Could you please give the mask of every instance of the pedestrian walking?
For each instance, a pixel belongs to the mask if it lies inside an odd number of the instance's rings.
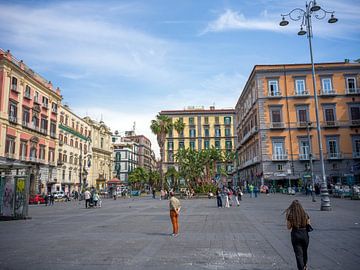
[[[98,206],[99,196],[97,192],[95,192],[93,196],[94,207],[97,207]]]
[[[238,200],[241,201],[242,199],[243,193],[241,188],[239,186],[238,193]]]
[[[154,188],[153,187],[152,192],[153,199],[156,199],[156,189]]]
[[[249,187],[250,197],[253,198],[254,196],[254,186],[251,184]]]
[[[228,192],[226,189],[224,193],[225,197],[225,208],[229,208],[230,207],[229,202],[229,197]]]
[[[178,235],[179,231],[179,226],[178,222],[179,214],[181,207],[180,201],[174,196],[174,192],[170,192],[170,202],[169,200],[170,215],[171,223],[172,221],[173,231],[172,236],[176,237]]]
[[[218,208],[222,208],[222,201],[221,194],[221,190],[218,188],[216,191],[217,204]]]
[[[253,190],[254,190],[255,197],[256,199],[258,195],[257,195],[259,191],[259,190],[258,186],[254,186]]]
[[[298,270],[307,270],[307,262],[308,260],[307,251],[309,243],[309,237],[307,228],[310,224],[310,219],[308,215],[303,208],[298,200],[294,200],[289,207],[285,210],[286,216],[287,227],[291,232],[291,240],[296,260]]]
[[[234,190],[234,201],[235,201],[237,206],[239,207],[240,206],[239,199],[238,200],[239,196],[239,191],[235,189]]]
[[[87,209],[89,205],[90,207],[90,204],[91,194],[89,190],[86,190],[84,194],[85,198],[85,205]]]
[[[54,194],[50,193],[50,205],[54,205],[55,198]]]

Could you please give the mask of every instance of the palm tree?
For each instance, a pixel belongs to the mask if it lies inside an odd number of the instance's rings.
[[[165,175],[165,176],[168,180],[169,177],[171,180],[171,182],[169,188],[174,188],[172,189],[177,190],[178,186],[179,174],[175,167],[169,167],[167,171]]]
[[[174,129],[177,131],[178,135],[181,134],[182,130],[183,131],[185,127],[185,123],[183,123],[182,118],[181,120],[180,118],[176,120],[173,125]]]
[[[166,137],[166,136],[172,128],[173,124],[172,123],[172,119],[165,115],[161,115],[159,113],[156,117],[156,119],[151,121],[151,125],[150,127],[152,131],[157,137],[158,144],[160,148],[160,175],[161,187],[163,190],[163,164],[165,152],[164,154],[164,148]]]

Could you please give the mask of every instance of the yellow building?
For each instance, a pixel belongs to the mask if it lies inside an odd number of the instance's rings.
[[[85,183],[86,176],[89,172],[92,154],[91,151],[91,130],[90,125],[86,123],[83,119],[70,110],[70,108],[66,105],[61,105],[59,109],[60,114],[59,129],[59,140],[58,157],[57,180],[55,186],[56,190],[61,190],[66,193],[74,191],[81,191],[81,190]]]
[[[319,146],[317,139],[314,92],[312,81],[312,72],[310,64],[289,64],[287,65],[259,65],[255,66],[236,105],[236,131],[238,136],[237,149],[236,175],[239,182],[247,182],[258,184],[263,182],[278,185],[298,184],[301,179],[303,183],[311,180],[310,157],[313,162],[313,170],[317,183],[321,178],[319,154]],[[319,101],[319,119],[321,127],[323,151],[325,160],[326,177],[329,183],[350,183],[359,182],[360,166],[360,91],[359,87],[360,79],[360,64],[350,63],[320,63],[315,65],[316,73],[316,84]]]
[[[94,187],[98,190],[104,190],[106,187],[106,181],[110,180],[112,176],[112,171],[113,163],[112,154],[113,152],[111,142],[111,138],[112,134],[109,128],[105,125],[103,121],[97,122],[88,117],[85,117],[84,120],[91,128],[91,133],[92,155],[89,173],[86,179],[86,183],[88,187]]]
[[[175,162],[174,156],[180,148],[191,148],[195,150],[208,149],[212,147],[225,151],[234,150],[235,141],[234,126],[234,121],[235,109],[216,109],[213,105],[209,109],[189,107],[189,108],[182,110],[171,110],[161,111],[159,115],[165,115],[171,118],[173,123],[179,119],[186,125],[183,131],[179,133],[174,129],[167,135],[165,144],[164,171],[169,167],[174,166]],[[232,171],[232,164],[228,164],[228,171]]]

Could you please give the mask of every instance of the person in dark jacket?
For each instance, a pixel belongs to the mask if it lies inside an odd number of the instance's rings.
[[[222,208],[222,201],[221,194],[221,190],[218,188],[216,191],[217,204],[218,208]]]

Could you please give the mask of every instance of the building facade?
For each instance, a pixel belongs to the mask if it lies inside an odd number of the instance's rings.
[[[135,168],[139,167],[139,144],[135,141],[127,137],[122,137],[115,133],[112,138],[114,153],[113,160],[114,158],[114,165],[113,169],[114,173],[113,174],[119,179],[126,184],[128,181],[129,172],[130,174]]]
[[[132,141],[136,142],[138,146],[138,154],[137,152],[138,158],[138,166],[141,167],[145,168],[146,170],[150,171],[154,169],[152,166],[152,155],[151,142],[146,136],[142,135],[133,135],[125,137]]]
[[[314,174],[317,182],[321,180],[321,173],[317,138],[315,102],[313,92],[311,65],[307,64],[290,64],[288,65],[259,65],[255,66],[236,105],[237,158],[235,165],[235,178],[240,183],[248,182],[256,184],[267,183],[284,186],[305,183],[311,180],[310,160],[312,160]],[[360,163],[360,92],[359,88],[360,78],[360,64],[348,63],[324,63],[315,65],[316,73],[316,82],[319,104],[319,119],[321,127],[323,151],[325,162],[326,176],[329,183],[359,183]]]
[[[58,145],[58,109],[62,98],[59,89],[54,90],[51,82],[45,79],[28,67],[22,62],[13,57],[9,51],[0,50],[0,159],[2,163],[9,164],[16,162],[24,163],[30,166],[30,194],[41,193],[53,190],[56,180],[56,167],[57,159],[56,152]]]
[[[85,117],[84,120],[89,126],[91,130],[91,145],[92,147],[91,164],[87,164],[90,168],[89,172],[86,178],[86,186],[90,187],[94,187],[98,190],[106,190],[106,182],[112,178],[112,174],[113,162],[112,155],[113,151],[111,141],[111,136],[112,134],[109,128],[105,125],[103,121],[98,122],[93,120],[89,117]]]
[[[58,156],[57,179],[55,186],[56,190],[63,190],[65,193],[75,191],[81,191],[86,184],[86,177],[89,173],[92,162],[91,126],[88,123],[71,111],[67,105],[60,105],[59,115],[60,114],[58,129],[59,131],[59,145],[57,153]]]
[[[234,151],[235,143],[234,121],[235,111],[234,109],[216,109],[213,105],[209,109],[189,107],[189,108],[182,110],[171,110],[161,111],[159,115],[165,115],[171,118],[173,123],[179,119],[186,125],[183,131],[179,133],[174,129],[167,134],[165,144],[164,171],[169,167],[175,166],[176,162],[174,157],[180,148],[191,148],[198,151],[204,149],[208,149],[212,147],[225,151]],[[232,169],[232,164],[227,164],[227,169],[230,173]],[[220,169],[221,164],[218,164],[218,172]]]

